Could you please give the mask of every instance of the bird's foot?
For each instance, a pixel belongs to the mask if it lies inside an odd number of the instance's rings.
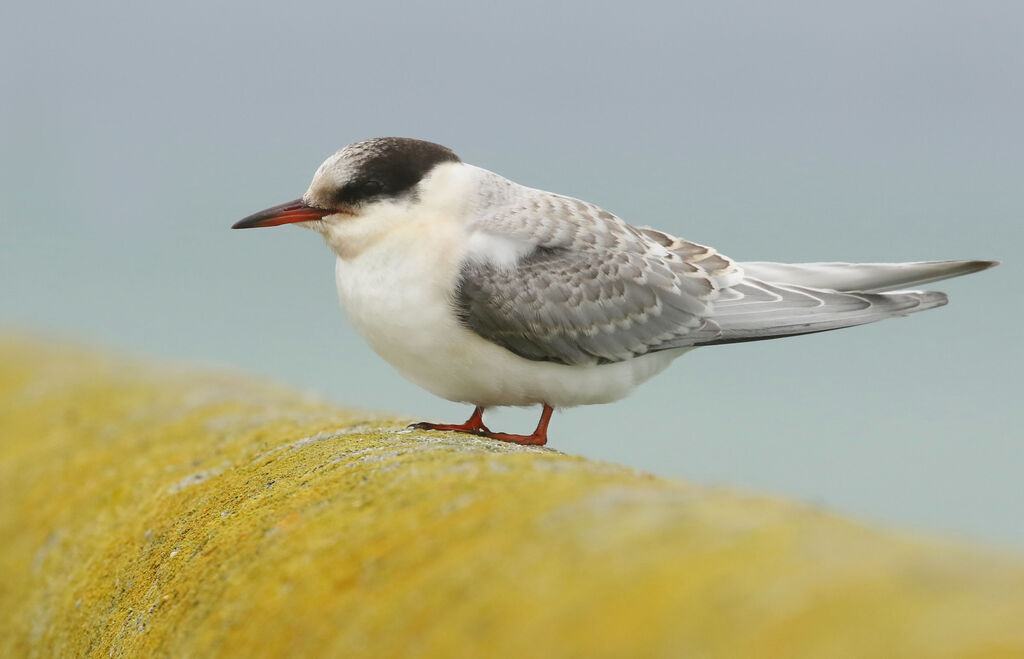
[[[471,417],[467,421],[462,424],[437,424],[426,422],[422,422],[411,424],[409,428],[424,430],[449,431],[473,434],[479,436],[485,436],[491,432],[482,422],[483,408],[477,407]]]
[[[547,440],[546,433],[536,433],[529,435],[519,435],[485,431],[476,433],[481,437],[523,445],[534,445],[541,446],[546,444]]]
[[[495,440],[508,442],[523,445],[528,445],[541,446],[546,444],[547,440],[547,430],[553,410],[551,406],[544,403],[541,418],[534,432],[530,435],[520,435],[491,432],[485,429],[485,432],[478,433],[480,436]]]
[[[467,423],[459,424],[437,424],[426,422],[419,422],[408,425],[410,429],[444,431],[449,431],[467,433],[485,437],[489,431],[483,424],[478,426]]]
[[[472,416],[464,424],[437,424],[425,422],[414,423],[408,427],[416,429],[461,432],[475,435],[480,437],[524,445],[545,445],[547,441],[547,427],[554,408],[544,403],[541,419],[533,434],[529,435],[519,435],[491,432],[483,423],[482,419],[484,408],[476,407]]]

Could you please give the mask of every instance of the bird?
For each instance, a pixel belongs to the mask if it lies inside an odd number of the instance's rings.
[[[618,401],[685,353],[698,347],[780,338],[840,329],[935,308],[948,303],[945,293],[910,288],[991,268],[998,261],[970,260],[893,263],[807,263],[739,262],[710,247],[649,227],[632,225],[594,203],[518,184],[498,174],[465,162],[446,146],[412,138],[382,137],[351,143],[324,160],[301,198],[262,210],[233,224],[235,229],[295,224],[318,232],[336,256],[335,278],[339,299],[357,333],[402,376],[439,397],[475,406],[471,417],[463,424],[416,423],[414,429],[461,432],[524,445],[545,445],[553,409]],[[483,422],[484,411],[495,406],[538,406],[542,409],[537,428],[528,435],[493,432]]]

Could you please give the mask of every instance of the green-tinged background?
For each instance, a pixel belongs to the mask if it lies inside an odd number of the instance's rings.
[[[943,284],[951,306],[904,320],[810,337],[695,351],[621,404],[564,411],[551,424],[552,447],[702,483],[778,493],[866,518],[1024,548],[1024,443],[1020,394],[1024,213],[1024,64],[1024,8],[1014,2],[774,2],[484,3],[184,2],[8,3],[0,12],[0,319],[5,324],[178,361],[216,365],[285,381],[348,405],[443,421],[462,420],[470,410],[432,397],[396,376],[348,327],[334,300],[333,257],[314,235],[294,228],[232,233],[227,227],[247,213],[300,196],[321,159],[348,142],[379,135],[410,135],[451,145],[465,160],[531,185],[593,200],[625,218],[711,244],[737,259],[822,260],[1002,259],[996,270]],[[526,432],[536,420],[536,410],[498,413],[491,427]]]

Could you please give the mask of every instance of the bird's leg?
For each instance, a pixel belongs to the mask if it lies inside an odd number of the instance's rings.
[[[412,424],[408,427],[423,430],[432,430],[461,432],[486,436],[490,431],[483,423],[482,418],[485,407],[477,406],[472,415],[464,424],[437,424],[422,422]]]
[[[517,435],[501,433],[496,433],[485,430],[477,433],[486,438],[526,445],[544,445],[547,441],[547,428],[554,408],[549,405],[544,404],[542,414],[537,427],[531,435]]]

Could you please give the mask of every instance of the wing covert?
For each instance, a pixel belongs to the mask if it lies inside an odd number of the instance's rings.
[[[624,360],[655,350],[680,345],[680,337],[707,326],[705,319],[723,281],[740,270],[733,262],[704,247],[649,229],[637,229],[597,206],[564,196],[523,188],[521,195],[510,194],[505,203],[495,206],[468,229],[494,240],[512,240],[528,249],[512,264],[470,256],[463,262],[452,302],[462,323],[482,337],[528,359],[573,364],[607,363]]]

